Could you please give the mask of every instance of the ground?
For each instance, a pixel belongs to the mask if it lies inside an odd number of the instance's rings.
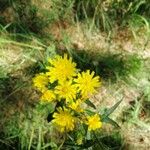
[[[48,41],[47,45],[42,43],[37,37],[27,37],[27,41],[20,42],[13,39],[9,33],[1,34],[0,45],[0,71],[1,81],[4,86],[2,86],[0,92],[2,96],[1,111],[1,128],[8,131],[8,135],[12,138],[11,131],[12,129],[7,130],[8,124],[16,121],[20,121],[20,125],[19,129],[22,129],[22,126],[30,126],[30,122],[27,122],[25,115],[28,106],[31,113],[27,112],[29,116],[34,114],[34,106],[38,99],[38,95],[32,86],[32,78],[38,70],[37,67],[43,58],[48,57],[55,49],[60,53],[68,51],[70,54],[73,49],[79,54],[83,52],[91,59],[91,63],[95,68],[99,68],[98,72],[101,76],[102,84],[97,94],[91,98],[94,103],[98,108],[102,109],[105,107],[110,107],[118,101],[122,99],[122,102],[115,112],[110,116],[117,121],[121,128],[119,130],[124,140],[125,149],[146,150],[150,149],[150,108],[150,58],[150,42],[149,37],[145,29],[139,29],[138,34],[134,37],[129,29],[123,29],[115,31],[109,34],[97,31],[90,31],[83,24],[79,25],[74,25],[67,27],[55,26],[45,30],[49,31],[53,36],[55,42]],[[111,132],[115,129],[104,124],[103,128],[107,131]],[[115,68],[112,64],[116,63],[125,68]],[[105,62],[110,59],[112,60],[111,64]],[[126,71],[122,73],[122,69],[127,69]],[[46,122],[42,123],[47,126]],[[106,71],[102,70],[106,67]],[[39,117],[37,122],[40,122]],[[33,132],[33,129],[28,129]]]

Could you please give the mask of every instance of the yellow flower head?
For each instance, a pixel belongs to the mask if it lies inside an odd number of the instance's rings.
[[[93,115],[95,116],[88,116],[87,119],[87,123],[86,124],[88,125],[88,129],[89,131],[99,129],[97,128],[101,128],[102,124],[102,121],[101,123],[100,118],[98,114]]]
[[[79,100],[76,100],[76,102],[72,102],[69,104],[69,108],[70,108],[75,111],[78,112],[83,112],[83,109],[81,107],[82,102],[79,98]]]
[[[65,81],[66,79],[70,79],[72,77],[76,75],[76,64],[72,62],[72,58],[69,58],[68,60],[67,55],[64,55],[64,57],[56,56],[56,58],[54,59],[49,59],[49,63],[50,62],[52,66],[48,66],[47,69],[50,70],[46,73],[49,77],[51,83],[52,83],[57,80],[60,81]]]
[[[76,98],[76,92],[77,90],[75,85],[74,84],[73,86],[71,81],[63,81],[65,82],[60,82],[60,83],[57,87],[56,85],[55,92],[55,93],[59,95],[59,99],[60,98],[66,99],[66,103],[67,102],[71,101]]]
[[[56,99],[56,97],[54,93],[54,91],[50,90],[46,90],[41,97],[41,100],[44,101],[50,102]]]
[[[93,71],[90,75],[90,70],[85,71],[87,72],[83,72],[80,74],[78,74],[78,78],[73,81],[75,81],[77,86],[83,97],[87,97],[87,96],[95,93],[97,91],[94,89],[100,86],[99,78],[98,76],[94,77],[92,76],[94,76],[94,72]]]
[[[64,108],[65,109],[59,108],[58,107],[58,112],[56,112],[53,114],[53,118],[54,118],[52,122],[56,125],[61,132],[67,131],[71,131],[73,130],[75,125],[74,126],[75,122],[75,117],[73,117],[71,113],[68,109]]]
[[[48,78],[44,73],[41,73],[37,75],[33,78],[33,85],[42,92],[44,92],[47,88],[46,87],[48,84],[49,79]]]

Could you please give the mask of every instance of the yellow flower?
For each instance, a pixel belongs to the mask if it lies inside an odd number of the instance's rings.
[[[76,102],[72,102],[69,104],[69,108],[70,108],[75,111],[78,112],[83,112],[83,109],[81,107],[82,102],[79,98],[79,100],[76,100]]]
[[[90,75],[90,70],[88,70],[85,72],[80,73],[82,74],[78,74],[78,78],[73,81],[75,81],[77,86],[83,97],[86,97],[90,95],[95,93],[97,91],[94,89],[100,86],[99,78],[98,76],[94,77],[92,76],[94,76],[94,72],[93,71]]]
[[[62,109],[63,108],[58,108],[58,112],[56,112],[53,114],[53,118],[54,118],[52,122],[56,125],[61,132],[67,131],[71,131],[73,130],[75,125],[74,126],[75,122],[75,117],[73,117],[71,112],[67,109],[66,108]]]
[[[72,62],[72,58],[69,58],[68,60],[67,55],[64,55],[64,57],[56,56],[56,58],[54,59],[49,59],[49,63],[50,62],[52,66],[48,66],[47,69],[50,70],[46,73],[49,77],[51,83],[52,83],[57,80],[60,81],[65,81],[66,79],[70,79],[72,77],[76,75],[76,64]]]
[[[41,97],[41,100],[44,101],[50,102],[56,99],[56,97],[54,93],[54,91],[50,90],[46,90]]]
[[[93,115],[95,116],[88,116],[87,118],[88,122],[87,120],[88,129],[89,131],[99,129],[97,128],[101,128],[102,124],[102,121],[101,123],[100,118],[98,114]]]
[[[48,84],[49,80],[47,76],[43,73],[41,73],[37,75],[33,78],[33,85],[42,92],[44,92],[47,88],[46,87]]]
[[[59,98],[66,99],[66,102],[69,102],[76,98],[76,94],[77,90],[75,85],[74,84],[73,86],[71,81],[66,81],[64,82],[60,82],[60,83],[57,87],[56,85],[55,92],[57,95],[58,93]]]

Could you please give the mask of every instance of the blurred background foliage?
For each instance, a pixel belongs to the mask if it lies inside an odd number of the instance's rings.
[[[133,26],[136,24],[135,19],[138,21],[138,25],[146,24],[149,22],[150,14],[150,5],[149,0],[91,0],[64,0],[66,1],[60,0],[44,0],[46,1],[38,0],[1,0],[0,11],[0,22],[3,26],[8,25],[8,30],[15,32],[28,32],[30,31],[36,33],[41,33],[42,29],[54,23],[58,22],[65,25],[65,24],[74,22],[79,21],[85,21],[89,23],[90,28],[97,27],[103,31],[110,31],[115,27]]]

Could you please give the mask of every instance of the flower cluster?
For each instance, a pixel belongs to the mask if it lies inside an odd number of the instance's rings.
[[[79,124],[83,124],[87,126],[89,131],[94,130],[95,130],[101,127],[102,125],[99,114],[98,115],[95,111],[92,115],[87,113],[87,107],[86,102],[90,97],[92,95],[96,93],[96,87],[97,89],[100,85],[100,79],[98,76],[94,76],[95,73],[89,70],[80,73],[78,69],[76,67],[76,63],[72,62],[72,58],[67,58],[69,57],[65,54],[63,57],[58,55],[53,58],[48,60],[49,65],[45,68],[48,70],[44,73],[41,73],[37,75],[33,78],[33,83],[36,88],[41,92],[41,96],[40,100],[43,102],[53,103],[57,106],[53,114],[53,117],[52,124],[56,127],[62,132],[73,131]]]

